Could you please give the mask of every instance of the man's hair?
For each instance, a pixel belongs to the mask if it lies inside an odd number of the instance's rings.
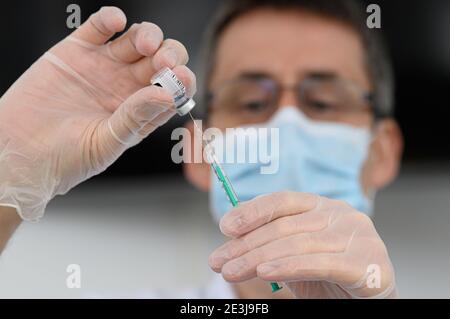
[[[373,88],[372,105],[377,116],[389,116],[393,114],[394,96],[394,83],[392,66],[380,32],[375,29],[368,29],[366,21],[367,17],[365,8],[360,1],[352,0],[225,0],[217,11],[210,24],[206,34],[201,62],[202,69],[200,73],[200,80],[202,84],[199,92],[202,96],[203,104],[207,103],[208,84],[215,65],[217,46],[220,38],[226,28],[239,17],[249,12],[260,8],[291,9],[302,10],[342,22],[352,28],[360,37],[366,56],[365,67]]]

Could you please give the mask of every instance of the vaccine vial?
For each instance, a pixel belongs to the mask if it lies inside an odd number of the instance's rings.
[[[177,112],[181,117],[187,114],[194,108],[196,104],[194,100],[190,98],[186,95],[186,89],[182,82],[178,79],[176,75],[173,71],[166,67],[157,73],[151,80],[151,84],[161,87],[165,89],[173,96]]]

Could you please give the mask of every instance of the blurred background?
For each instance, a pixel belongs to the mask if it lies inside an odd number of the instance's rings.
[[[85,183],[66,196],[59,198],[50,204],[46,218],[39,225],[23,224],[0,260],[0,298],[19,297],[59,297],[66,298],[113,294],[121,296],[151,296],[147,289],[170,290],[204,284],[212,275],[207,266],[207,255],[223,240],[209,214],[207,196],[198,192],[184,181],[180,166],[171,162],[170,151],[176,141],[171,141],[170,135],[173,129],[182,125],[184,120],[176,117],[141,144],[128,151],[105,173]],[[375,1],[382,9],[382,26],[393,57],[397,82],[395,115],[404,133],[406,144],[403,170],[397,182],[379,194],[376,204],[375,224],[388,247],[396,269],[401,297],[450,297],[450,210],[447,205],[450,194],[450,150],[448,140],[447,108],[450,83],[450,1]],[[40,56],[51,46],[71,32],[66,26],[66,7],[75,1],[8,1],[3,3],[0,12],[0,33],[2,38],[0,84],[0,95]],[[79,0],[83,21],[102,5],[117,5],[126,12],[129,24],[146,20],[158,24],[168,37],[177,39],[185,44],[191,56],[190,67],[195,71],[202,62],[199,58],[202,37],[209,18],[218,4],[219,0],[169,1],[132,0],[126,1],[105,1]],[[83,271],[83,289],[67,289],[65,283],[67,264],[80,264]]]

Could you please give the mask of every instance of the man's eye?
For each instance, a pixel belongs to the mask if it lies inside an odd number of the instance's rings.
[[[262,101],[258,101],[254,100],[256,101],[246,101],[241,103],[242,108],[248,111],[255,112],[259,112],[264,111],[267,107],[267,103]]]
[[[323,112],[330,111],[333,107],[332,103],[323,101],[316,100],[314,101],[310,101],[308,104],[310,107],[316,111]]]

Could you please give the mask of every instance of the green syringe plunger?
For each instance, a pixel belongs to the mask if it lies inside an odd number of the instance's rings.
[[[226,194],[233,207],[237,207],[239,205],[239,201],[230,181],[229,180],[223,169],[217,160],[214,154],[209,154],[211,162],[211,166],[220,182],[221,183]],[[270,283],[273,293],[278,291],[283,288],[278,285],[279,284],[275,282]]]

